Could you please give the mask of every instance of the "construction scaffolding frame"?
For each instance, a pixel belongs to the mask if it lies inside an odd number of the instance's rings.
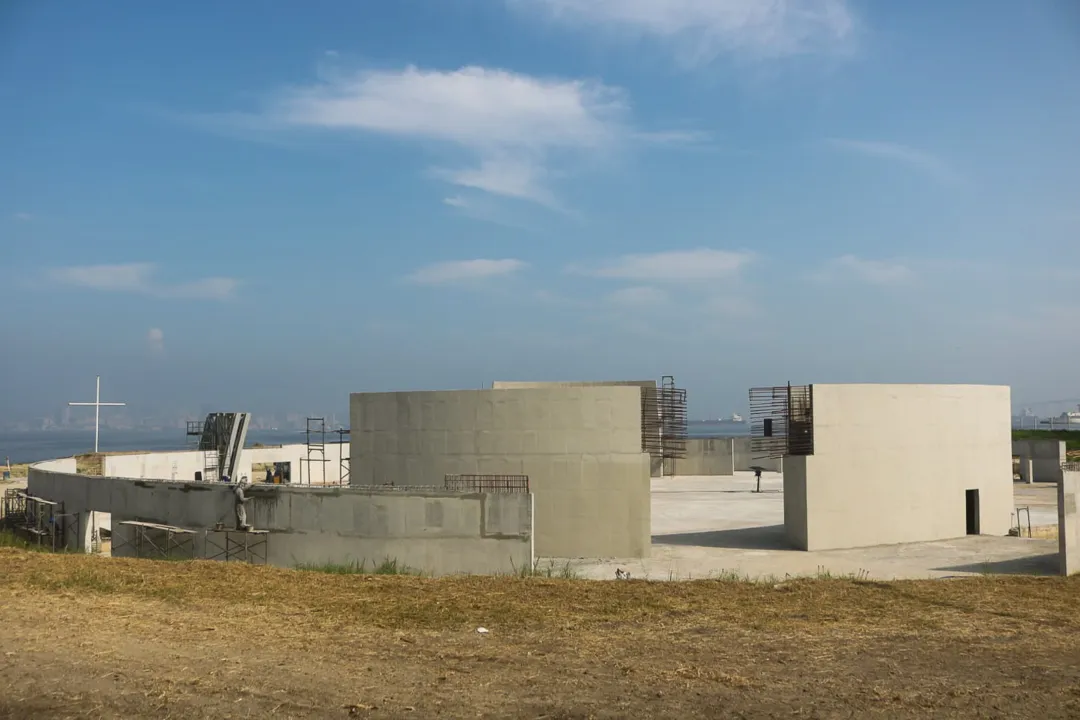
[[[214,529],[205,531],[205,558],[209,560],[215,560],[247,562],[253,564],[267,564],[267,547],[269,532],[265,530],[248,530]],[[213,535],[222,536],[215,539]]]
[[[8,528],[17,536],[29,543],[48,548],[53,551],[69,549],[68,535],[72,535],[74,540],[70,547],[77,548],[79,541],[79,515],[65,513],[63,503],[45,500],[16,489],[9,489],[4,493],[0,518],[4,527]]]
[[[344,451],[345,447],[344,440],[345,436],[351,436],[351,428],[338,428],[332,431],[338,435],[339,455],[339,485],[346,486],[349,484],[349,480],[351,465],[351,444],[350,447],[350,456],[346,456]]]
[[[444,478],[444,489],[463,492],[503,493],[501,494],[526,493],[530,492],[529,476],[525,475],[466,474],[446,474]]]
[[[204,421],[187,421],[187,437],[198,437],[196,448],[203,452],[203,469],[200,480],[209,482],[218,481],[226,474],[232,481],[237,473],[242,471],[240,461],[251,420],[251,413],[209,413]]]
[[[300,484],[304,484],[305,480],[304,466],[307,466],[306,481],[308,485],[326,485],[326,465],[328,461],[326,454],[326,425],[324,417],[307,417],[305,432],[306,458],[301,458]],[[312,472],[312,462],[318,463],[318,472]],[[320,477],[320,482],[315,482],[316,477]]]
[[[135,558],[176,558],[195,559],[195,541],[196,531],[169,525],[138,521],[123,521],[116,523],[131,532],[113,533],[112,555],[117,556],[117,551],[126,547],[133,548]]]

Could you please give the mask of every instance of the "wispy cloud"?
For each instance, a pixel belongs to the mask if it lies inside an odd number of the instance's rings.
[[[147,332],[146,341],[149,348],[153,353],[164,353],[164,333],[162,329],[158,328],[152,328]]]
[[[831,282],[841,280],[854,279],[860,282],[875,285],[897,285],[907,283],[915,277],[914,272],[908,264],[898,260],[883,260],[867,259],[848,254],[831,260],[813,277],[820,281]]]
[[[668,294],[663,290],[649,286],[631,286],[614,291],[605,296],[605,301],[609,304],[621,307],[633,308],[650,307],[655,307],[668,302]]]
[[[518,259],[474,259],[472,260],[443,262],[422,267],[407,276],[408,280],[414,283],[428,285],[440,285],[465,283],[513,274],[524,268],[527,264]]]
[[[640,131],[631,126],[627,95],[620,89],[593,80],[539,77],[471,65],[450,71],[409,66],[399,70],[366,70],[346,73],[323,67],[314,82],[282,89],[272,94],[258,113],[202,114],[191,119],[199,126],[208,129],[219,123],[227,133],[263,137],[291,129],[375,134],[449,146],[463,151],[473,160],[459,167],[432,167],[430,175],[456,185],[503,197],[535,202],[553,208],[560,206],[549,184],[553,166],[562,169],[581,163],[585,155],[595,157],[637,143],[677,145],[701,141],[703,136],[687,131],[673,133]]]
[[[572,266],[568,271],[603,278],[670,283],[732,279],[738,276],[747,265],[753,261],[755,255],[746,251],[735,251],[705,248],[689,250],[670,251],[647,254],[630,254],[619,257],[591,269]]]
[[[31,214],[26,212],[17,212],[12,215],[13,219],[20,222],[28,222],[32,221],[35,217]]]
[[[182,283],[170,284],[156,279],[157,266],[152,263],[126,263],[60,267],[47,270],[46,275],[48,279],[57,284],[69,287],[106,292],[129,293],[169,299],[190,299],[225,300],[232,297],[239,284],[236,279],[224,277],[210,277]]]
[[[509,6],[541,10],[557,21],[569,25],[611,30],[632,37],[652,38],[667,43],[681,62],[692,65],[708,63],[725,54],[762,59],[769,59],[834,51],[848,46],[856,30],[856,20],[847,0],[507,0]]]
[[[878,158],[894,162],[926,174],[943,184],[950,185],[958,185],[964,182],[963,176],[942,159],[928,152],[891,142],[836,138],[831,138],[826,141],[831,147],[869,157]]]

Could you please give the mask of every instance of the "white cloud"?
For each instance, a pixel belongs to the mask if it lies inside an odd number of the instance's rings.
[[[668,301],[668,295],[663,290],[649,286],[632,286],[617,290],[608,294],[605,298],[606,302],[621,307],[639,308],[646,307],[655,307]]]
[[[524,200],[530,200],[554,208],[558,206],[552,194],[543,184],[544,166],[532,158],[491,158],[483,160],[477,168],[454,170],[435,170],[433,174],[460,186],[480,190],[493,194]]]
[[[28,222],[34,219],[33,215],[29,213],[23,212],[14,213],[12,217],[16,220],[22,222]]]
[[[597,277],[640,281],[669,282],[724,280],[735,279],[754,258],[753,254],[745,251],[732,251],[704,248],[691,250],[671,251],[648,254],[635,254],[625,255],[591,270],[570,269]]]
[[[321,65],[312,82],[286,88],[272,94],[258,113],[227,112],[186,116],[197,127],[236,136],[277,141],[295,137],[285,130],[317,130],[340,133],[367,133],[426,143],[444,155],[448,146],[466,157],[460,167],[434,167],[430,174],[447,182],[498,196],[526,200],[558,208],[549,180],[573,165],[587,166],[604,154],[636,145],[701,147],[706,135],[691,131],[643,131],[630,126],[628,101],[623,91],[594,80],[531,76],[498,69],[468,66],[453,70],[425,69],[410,65],[402,69],[349,72]]]
[[[708,63],[723,54],[767,59],[829,51],[845,47],[855,33],[856,20],[847,0],[506,0],[510,5],[542,10],[557,21],[572,25],[608,29],[635,37],[647,37],[661,40],[672,46],[677,57],[688,64]]]
[[[853,278],[862,282],[875,285],[894,285],[906,283],[915,276],[908,264],[895,260],[878,260],[861,258],[848,254],[829,261],[822,272],[818,273],[817,278],[823,281],[833,281]]]
[[[147,343],[151,351],[156,353],[160,353],[164,351],[164,332],[159,328],[151,328],[148,332],[146,338]]]
[[[63,267],[48,269],[47,278],[55,283],[71,287],[101,291],[130,293],[170,299],[200,299],[223,300],[231,298],[239,284],[235,278],[214,277],[176,284],[168,284],[155,279],[157,266],[151,263],[126,263]]]
[[[433,264],[420,268],[409,275],[408,279],[413,283],[431,285],[452,284],[480,280],[512,274],[524,268],[526,264],[522,261],[515,259],[474,259],[463,261],[453,261]]]
[[[827,141],[832,147],[865,156],[888,160],[901,164],[930,176],[944,185],[957,185],[963,183],[963,177],[945,161],[930,153],[903,145],[889,142],[833,138]]]
[[[277,96],[268,109],[268,120],[284,126],[365,132],[446,143],[468,150],[478,161],[477,166],[451,170],[440,169],[435,172],[453,183],[500,195],[551,203],[550,191],[542,184],[545,166],[558,154],[605,150],[627,137],[620,122],[628,109],[622,92],[598,82],[534,77],[497,69],[470,66],[453,71],[426,70],[411,66],[399,71],[369,71],[329,77],[316,84],[288,89]]]

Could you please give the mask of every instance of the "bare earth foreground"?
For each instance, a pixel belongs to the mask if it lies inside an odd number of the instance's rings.
[[[0,547],[0,718],[142,717],[163,718],[313,717],[344,718],[508,717],[539,718],[633,717],[1080,717],[1080,578],[983,577],[930,581],[798,580],[777,584],[714,580],[679,583],[498,577],[430,578],[340,575],[203,561],[179,563],[48,554]]]

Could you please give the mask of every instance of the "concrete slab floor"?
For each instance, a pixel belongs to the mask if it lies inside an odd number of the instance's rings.
[[[682,580],[734,574],[756,578],[849,574],[876,579],[925,579],[992,573],[1057,574],[1057,541],[1009,537],[973,536],[944,541],[813,552],[791,550],[784,537],[782,477],[775,473],[764,473],[759,494],[751,471],[725,477],[679,476],[652,480],[652,556],[648,559],[578,559],[569,561],[578,576],[594,579],[614,579],[617,567],[631,573],[632,577],[662,580]],[[1031,506],[1032,525],[1056,523],[1056,488],[1051,485],[1015,484],[1017,506]],[[568,560],[554,560],[556,568]],[[541,568],[550,561],[540,560]]]

